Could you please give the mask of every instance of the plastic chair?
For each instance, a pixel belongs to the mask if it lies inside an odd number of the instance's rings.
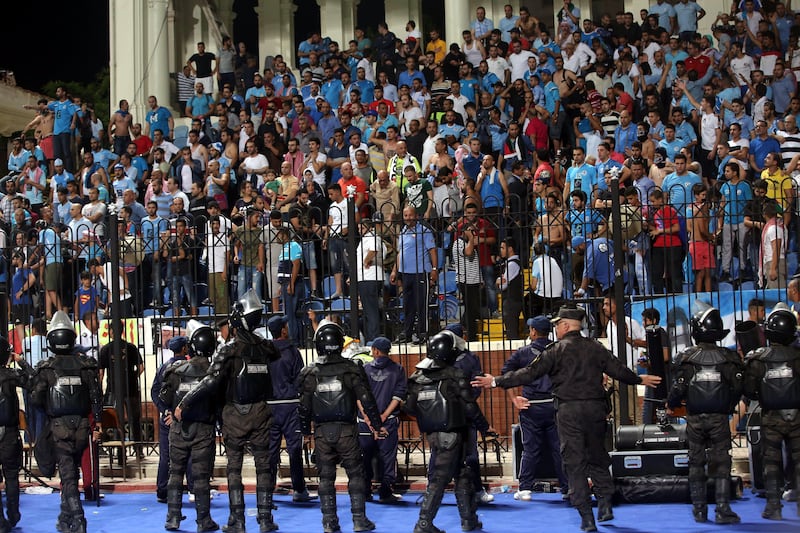
[[[458,298],[455,295],[447,294],[439,302],[439,318],[445,320],[450,320],[458,318],[458,314],[460,306]]]
[[[323,295],[326,298],[330,298],[336,291],[336,285],[334,276],[331,275],[324,278],[322,283]]]
[[[786,254],[786,265],[787,277],[790,279],[796,273],[798,265],[798,254],[793,252]]]
[[[718,285],[718,289],[719,293],[732,292],[734,288],[732,284],[730,283],[724,282],[720,282]]]
[[[116,453],[120,453],[123,481],[126,481],[127,453],[128,448],[135,448],[137,443],[123,439],[123,430],[118,418],[115,408],[104,408],[101,414],[101,423],[103,428],[104,436],[109,440],[100,440],[99,447],[104,449],[109,459],[109,468],[113,477],[113,457]],[[141,479],[141,469],[137,469],[139,473]]]
[[[741,291],[750,290],[755,290],[755,283],[752,281],[746,281],[741,283],[740,289]]]
[[[330,308],[331,311],[349,311],[351,308],[350,298],[339,298],[331,301]]]
[[[185,125],[176,125],[173,132],[174,134],[174,139],[183,138],[188,138],[189,126]],[[173,140],[173,144],[177,144]]]
[[[445,271],[440,274],[438,281],[438,289],[440,294],[456,294],[457,290],[457,283],[456,281],[457,275],[455,271]]]

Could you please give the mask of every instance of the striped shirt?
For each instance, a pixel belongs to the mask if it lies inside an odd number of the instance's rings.
[[[477,249],[468,257],[464,254],[467,244],[464,239],[458,238],[453,243],[451,254],[456,273],[456,279],[457,283],[469,285],[475,285],[480,284],[482,280]]]
[[[178,100],[187,102],[193,98],[195,94],[195,77],[191,76],[187,77],[182,72],[178,72],[177,75]]]
[[[614,136],[615,132],[619,125],[619,113],[615,111],[611,111],[610,113],[606,114],[600,116],[600,121],[603,128],[606,136]]]
[[[783,165],[785,167],[789,164],[794,156],[800,153],[800,130],[793,134],[786,131],[778,131],[776,135],[785,139],[781,144],[781,153]]]

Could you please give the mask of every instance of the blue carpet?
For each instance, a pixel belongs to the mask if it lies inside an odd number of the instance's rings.
[[[734,526],[718,526],[712,523],[702,526],[693,522],[689,504],[629,504],[615,507],[615,521],[599,524],[599,531],[620,533],[673,531],[710,532],[728,531],[773,533],[800,531],[800,518],[796,517],[794,503],[784,505],[784,518],[782,522],[765,521],[759,516],[766,500],[748,494],[744,498],[733,503],[732,507],[742,518],[742,523]],[[580,531],[578,513],[561,502],[559,494],[535,494],[532,502],[515,501],[512,494],[498,494],[494,503],[479,508],[479,515],[487,532],[540,532]],[[163,531],[167,505],[157,503],[153,494],[108,494],[98,509],[91,504],[85,506],[90,533],[146,533]],[[321,532],[321,515],[317,503],[293,504],[289,495],[275,495],[275,503],[279,507],[274,516],[282,532]],[[377,525],[377,531],[411,533],[420,508],[414,504],[419,494],[405,494],[403,503],[390,506],[368,503],[367,514]],[[21,499],[22,520],[15,531],[30,532],[52,532],[59,512],[59,495],[23,495]],[[447,493],[435,524],[450,533],[460,532],[460,522],[452,493]],[[227,495],[222,494],[212,501],[212,517],[222,525],[228,520]],[[348,498],[341,494],[338,498],[340,520],[343,532],[352,531]],[[195,509],[184,495],[184,514],[187,518],[182,524],[182,531],[195,532]],[[258,531],[255,514],[255,496],[249,493],[246,497],[248,531]],[[708,507],[713,518],[713,504]]]

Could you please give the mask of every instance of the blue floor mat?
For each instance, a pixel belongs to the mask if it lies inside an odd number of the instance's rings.
[[[794,502],[785,503],[783,522],[766,521],[759,516],[766,501],[747,493],[745,497],[732,503],[732,507],[742,518],[742,524],[720,527],[711,522],[703,526],[692,521],[690,504],[628,504],[614,507],[615,520],[598,525],[600,531],[623,533],[646,532],[712,532],[729,531],[775,533],[800,531],[800,519],[796,516]],[[494,503],[478,508],[486,532],[546,532],[579,531],[580,520],[577,512],[564,504],[559,494],[534,494],[532,502],[515,501],[512,494],[497,494]],[[107,494],[99,509],[91,503],[84,506],[88,524],[88,531],[92,533],[146,533],[163,531],[167,505],[157,503],[153,494]],[[321,517],[318,501],[301,504],[291,503],[291,495],[276,495],[274,499],[278,509],[273,514],[280,531],[290,533],[322,532]],[[377,532],[412,532],[420,508],[415,503],[419,493],[408,493],[398,505],[367,504],[367,516],[377,524]],[[14,532],[53,532],[59,509],[59,494],[31,495],[21,494],[22,520]],[[438,527],[452,533],[460,531],[460,521],[452,493],[447,493],[435,522]],[[227,494],[222,493],[212,501],[212,517],[221,525],[226,523],[228,515]],[[340,524],[343,532],[353,531],[347,495],[338,495]],[[183,512],[187,519],[183,521],[181,531],[193,533],[196,529],[194,508],[185,494]],[[258,531],[254,494],[246,494],[247,531]],[[709,505],[709,516],[713,518],[714,506]]]

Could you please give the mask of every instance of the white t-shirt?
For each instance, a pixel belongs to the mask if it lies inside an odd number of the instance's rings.
[[[511,67],[511,80],[512,82],[518,79],[524,79],[524,75],[528,68],[528,58],[533,56],[536,60],[536,55],[528,50],[523,50],[518,54],[510,53],[508,60]]]
[[[497,76],[500,81],[505,81],[505,72],[510,69],[510,65],[503,57],[499,56],[497,58],[493,58],[489,56],[486,60],[489,68],[489,72],[493,73]]]
[[[779,250],[780,258],[785,258],[786,242],[786,231],[784,227],[775,223],[765,228],[764,232],[762,235],[762,248],[763,258],[762,265],[767,263],[773,260],[773,253],[772,244],[775,239],[781,239],[780,247]]]
[[[703,114],[701,120],[701,148],[705,150],[711,150],[715,147],[716,137],[716,131],[720,126],[720,121],[716,114],[710,113],[712,114]]]
[[[347,200],[345,197],[341,202],[335,203],[331,203],[328,214],[330,218],[330,233],[331,237],[336,236],[341,236],[342,229],[348,227],[348,219]]]
[[[204,256],[207,266],[209,274],[223,273],[227,262],[227,253],[229,249],[229,239],[226,233],[220,227],[220,232],[216,234],[209,232],[206,234]]]
[[[321,185],[324,191],[326,184],[326,180],[325,169],[324,165],[321,172],[317,173],[312,165],[310,163],[305,167],[303,169],[303,174],[306,169],[311,170],[313,176],[313,180],[317,183]],[[327,155],[319,151],[316,161],[323,163],[327,161]]]
[[[373,231],[370,231],[363,235],[357,248],[356,255],[358,274],[358,281],[384,281],[385,273],[383,266],[383,257],[386,252],[385,246],[381,238],[376,235]],[[370,251],[376,252],[370,267],[364,268],[364,260]]]
[[[728,144],[732,152],[740,149],[745,147],[749,149],[750,145],[750,140],[740,136],[740,139],[736,140],[729,139]],[[731,160],[737,162],[746,171],[748,167],[748,163],[737,158],[734,158]]]
[[[532,264],[531,274],[531,278],[537,280],[535,294],[544,298],[556,298],[561,297],[564,286],[563,275],[560,267],[554,258],[544,255],[535,258]]]
[[[646,332],[638,322],[630,317],[625,318],[627,329],[627,336],[635,340],[646,340]],[[606,332],[609,343],[609,350],[616,356],[618,355],[617,338],[617,330],[616,325],[612,320],[608,320]],[[626,343],[626,362],[629,369],[636,371],[637,367],[637,362],[639,355],[639,348],[633,347],[630,343]]]

